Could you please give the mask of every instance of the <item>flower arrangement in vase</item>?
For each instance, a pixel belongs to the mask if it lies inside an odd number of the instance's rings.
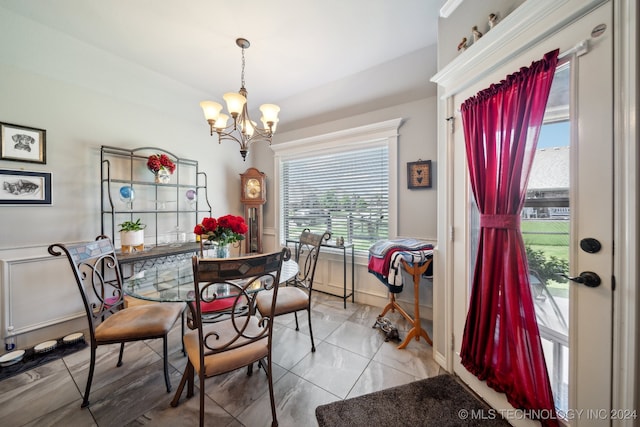
[[[200,237],[201,246],[204,239],[216,244],[216,257],[221,258],[225,258],[229,257],[229,245],[236,242],[244,240],[248,228],[243,217],[231,215],[225,215],[218,218],[208,217],[203,219],[201,223],[196,225],[193,232]]]
[[[168,183],[170,178],[170,174],[173,174],[176,168],[175,163],[165,154],[154,154],[148,157],[147,166],[150,171],[154,173],[156,183]]]

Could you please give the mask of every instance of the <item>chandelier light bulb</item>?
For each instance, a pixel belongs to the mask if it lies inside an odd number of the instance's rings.
[[[243,129],[244,133],[249,137],[253,136],[255,129],[256,123],[252,121],[249,121],[245,122],[245,129]]]
[[[223,130],[227,127],[227,122],[229,118],[229,116],[225,114],[220,114],[213,125],[217,132],[221,132]]]
[[[279,123],[279,119],[274,120],[276,121],[270,122],[272,123],[271,128],[271,132],[272,134],[275,133],[277,126],[278,121]],[[262,122],[265,129],[269,129],[269,123],[263,118],[265,117],[261,117],[261,122]]]
[[[272,122],[276,122],[278,119],[278,114],[280,110],[280,107],[274,104],[262,104],[259,109],[262,113],[263,122],[267,123]]]
[[[227,109],[231,116],[235,118],[241,113],[244,106],[247,101],[245,97],[238,93],[227,93],[222,96],[227,105]]]
[[[205,117],[207,121],[216,121],[222,109],[222,105],[216,102],[210,101],[203,101],[199,103],[203,110]]]

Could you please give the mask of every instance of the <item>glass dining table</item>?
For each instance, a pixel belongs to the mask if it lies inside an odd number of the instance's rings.
[[[123,289],[125,294],[134,298],[156,302],[190,302],[195,300],[192,262],[191,258],[181,260],[155,264],[139,271],[123,280]],[[283,262],[280,277],[280,283],[284,283],[295,277],[299,270],[298,263],[291,259]],[[219,283],[214,291],[217,299],[230,298],[235,296],[237,292],[235,287]],[[262,289],[260,280],[246,288],[248,293],[256,292]]]

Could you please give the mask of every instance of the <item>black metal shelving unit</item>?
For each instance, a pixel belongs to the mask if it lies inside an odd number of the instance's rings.
[[[185,232],[188,240],[193,236],[193,228],[202,217],[211,216],[212,210],[207,194],[207,175],[199,170],[198,161],[179,157],[169,151],[155,147],[142,147],[133,149],[105,146],[101,146],[101,233],[110,237],[114,243],[119,241],[116,226],[123,221],[140,219],[146,224],[145,233],[145,247],[143,251],[124,254],[118,253],[119,262],[123,264],[148,263],[160,258],[169,258],[199,252],[199,243],[179,241],[178,237],[181,232]],[[170,178],[170,183],[156,183],[154,175],[146,167],[147,158],[153,154],[167,154],[176,165],[176,169]],[[124,186],[129,186],[135,195],[133,199],[120,199],[120,189]],[[187,195],[190,190],[195,191],[195,200],[188,200]],[[170,235],[175,232],[175,239]]]

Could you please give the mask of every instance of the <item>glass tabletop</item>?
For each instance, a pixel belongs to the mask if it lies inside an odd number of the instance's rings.
[[[123,289],[126,295],[145,300],[160,302],[177,302],[182,301],[186,302],[195,300],[193,278],[192,262],[190,258],[178,261],[158,264],[140,271],[129,278],[123,280]],[[298,264],[293,260],[283,261],[283,263],[279,282],[283,283],[293,278],[298,272]],[[231,297],[236,294],[231,286],[220,284],[215,291],[218,298]],[[260,280],[253,285],[249,285],[248,292],[255,292],[261,289]]]

